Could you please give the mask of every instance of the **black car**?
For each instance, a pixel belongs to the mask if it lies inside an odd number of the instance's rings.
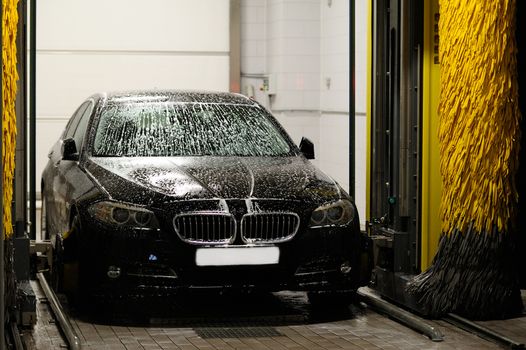
[[[312,301],[346,295],[368,281],[370,269],[367,238],[360,231],[358,214],[352,199],[336,182],[313,166],[308,159],[314,158],[314,145],[304,137],[298,149],[272,115],[255,101],[238,94],[170,91],[144,91],[125,93],[99,94],[88,98],[74,113],[61,136],[49,153],[49,161],[42,175],[42,230],[44,237],[53,241],[54,261],[51,275],[55,288],[83,295],[100,293],[168,291],[180,288],[205,287],[259,288],[267,290],[307,290]]]

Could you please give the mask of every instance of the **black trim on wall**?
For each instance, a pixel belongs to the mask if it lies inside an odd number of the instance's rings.
[[[30,0],[30,50],[29,59],[30,63],[29,80],[29,187],[30,229],[30,239],[36,239],[36,163],[36,5],[36,0]]]
[[[350,0],[350,6],[349,23],[350,27],[349,34],[350,45],[349,48],[350,66],[349,73],[350,71],[349,84],[349,161],[349,193],[354,199],[355,195],[355,117],[356,119],[355,110],[355,0]],[[361,219],[365,221],[365,218]]]

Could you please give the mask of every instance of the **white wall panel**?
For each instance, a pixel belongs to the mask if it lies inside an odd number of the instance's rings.
[[[241,4],[241,75],[248,75],[255,74],[260,75],[266,73],[266,0],[253,1],[243,1]]]
[[[47,0],[38,3],[37,32],[37,44],[39,50],[75,50],[188,51],[229,51],[229,0],[93,0],[89,1],[79,0]]]
[[[356,115],[355,124],[355,134],[356,140],[355,147],[356,161],[355,172],[356,176],[355,183],[356,202],[359,210],[362,226],[364,226],[366,219],[365,215],[366,209],[366,205],[367,155],[367,129],[365,111],[366,113],[366,101],[367,79],[366,75],[367,65],[367,57],[368,11],[368,1],[356,1],[354,10],[355,12],[355,106]]]
[[[37,119],[36,124],[36,162],[35,166],[36,176],[36,191],[40,192],[40,181],[42,172],[48,160],[47,156],[51,147],[58,139],[66,125],[67,121],[68,120],[61,116],[59,117],[55,117],[43,119]]]
[[[365,228],[365,222],[366,218],[365,214],[366,210],[366,174],[367,152],[367,128],[365,115],[357,115],[355,119],[355,131],[356,129],[355,137],[355,191],[356,205],[357,205],[361,221],[362,227]]]
[[[325,3],[321,3],[321,75],[322,79],[321,104],[321,109],[330,111],[349,112],[349,61],[349,2],[346,0],[334,0],[329,8]]]
[[[316,55],[289,55],[285,57],[281,60],[281,64],[279,68],[279,72],[288,73],[315,73],[318,77],[319,82],[320,62],[320,57],[317,53]],[[312,88],[319,90],[319,85],[317,84]]]
[[[155,88],[160,89],[183,89],[228,90],[228,82],[229,60],[228,56],[184,56],[162,55],[129,55],[107,54],[39,54],[37,60],[38,70],[37,89],[38,93],[37,104],[38,116],[69,116],[84,99],[97,92],[106,91]]]
[[[314,0],[304,1],[292,1],[288,0],[283,2],[284,9],[282,10],[285,12],[287,20],[292,20],[290,21],[299,20],[312,20],[319,21],[319,8],[320,2]]]
[[[320,124],[320,150],[319,155],[320,163],[320,167],[329,174],[343,187],[348,191],[349,185],[349,115],[333,114],[324,113],[321,117]]]
[[[138,89],[178,89],[227,91],[229,87],[229,44],[230,0],[94,0],[90,1],[70,0],[47,0],[38,3],[37,10],[37,177],[36,182],[39,189],[40,174],[47,160],[47,152],[58,137],[69,117],[83,100],[95,92]]]
[[[347,190],[349,186],[349,142],[354,142],[356,147],[355,196],[363,228],[365,223],[366,146],[367,142],[365,115],[366,67],[367,1],[356,1],[356,9],[350,9],[348,0],[265,0],[242,0],[241,5],[246,15],[242,20],[246,40],[256,40],[260,45],[264,40],[266,45],[257,54],[255,45],[248,43],[243,55],[245,72],[272,75],[276,83],[276,93],[269,98],[258,92],[256,97],[261,99],[275,111],[279,120],[297,143],[303,135],[309,137],[315,144],[317,154],[315,164],[341,184]],[[349,136],[349,96],[350,92],[349,71],[350,54],[354,54],[356,63],[356,115],[355,120],[356,134]],[[351,53],[349,49],[349,18],[351,10],[355,11],[356,29],[356,51]],[[265,36],[259,35],[254,39],[256,31],[261,30],[263,8],[264,12]],[[263,71],[262,57],[267,60]],[[250,84],[257,86],[255,78]],[[326,86],[329,78],[331,86]]]
[[[286,0],[282,1],[268,1],[266,14],[267,22],[267,73],[276,76],[275,94],[271,99],[271,109],[280,111],[289,110],[319,110],[320,100],[319,96],[320,48],[320,2],[303,0],[299,1]]]
[[[316,159],[311,162],[317,166],[320,166],[320,148],[319,115],[318,113],[299,112],[275,113],[273,114],[286,130],[296,145],[299,145],[302,137],[307,137],[314,143],[315,147]]]
[[[355,49],[356,85],[356,111],[358,112],[365,113],[366,109],[366,99],[367,79],[366,75],[367,61],[367,55],[368,15],[368,1],[355,1],[355,32]]]
[[[317,16],[313,19],[309,20],[294,20],[290,19],[282,23],[282,36],[290,38],[312,38],[314,37],[319,38],[320,34],[320,29],[319,16]],[[318,10],[318,4],[313,8]]]

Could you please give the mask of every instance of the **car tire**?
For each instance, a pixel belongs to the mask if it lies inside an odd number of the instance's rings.
[[[63,252],[62,240],[60,236],[56,234],[55,239],[55,245],[53,249],[53,259],[50,276],[50,284],[53,290],[57,293],[62,291],[63,274],[64,270]]]
[[[316,310],[328,310],[343,309],[348,307],[356,298],[356,291],[342,291],[336,290],[334,291],[316,291],[308,292],[307,296],[312,308]]]
[[[86,296],[85,292],[87,287],[82,274],[82,258],[79,253],[78,244],[78,233],[80,229],[80,220],[76,214],[71,221],[70,229],[68,233],[68,242],[64,242],[64,246],[68,251],[64,254],[65,258],[63,261],[63,289],[68,298],[69,302],[72,304],[82,304]]]
[[[45,198],[42,198],[41,203],[41,213],[40,217],[41,223],[40,221],[41,235],[41,240],[48,240],[50,239],[49,230],[49,225],[47,215],[47,206]]]

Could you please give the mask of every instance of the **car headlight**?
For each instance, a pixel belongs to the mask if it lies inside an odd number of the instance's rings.
[[[346,225],[352,221],[355,215],[354,208],[350,201],[346,200],[338,200],[338,201],[326,204],[323,205],[315,209],[312,213],[310,222],[309,227],[328,226],[332,225],[341,226]]]
[[[94,203],[87,209],[91,216],[102,222],[124,227],[135,228],[142,228],[159,229],[159,224],[153,212],[144,208],[133,206],[128,204],[106,201]]]

